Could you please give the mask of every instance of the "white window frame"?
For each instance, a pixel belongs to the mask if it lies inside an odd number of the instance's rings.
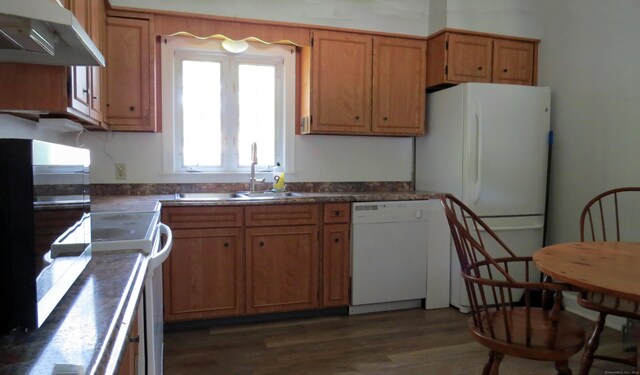
[[[204,40],[190,37],[171,36],[173,37],[163,37],[161,45],[162,87],[162,113],[163,117],[162,134],[162,174],[214,174],[228,182],[235,182],[234,177],[243,176],[250,170],[249,166],[240,166],[230,165],[238,162],[237,145],[231,145],[235,156],[223,158],[223,166],[219,168],[187,168],[182,165],[182,159],[180,155],[182,144],[180,124],[182,114],[175,101],[178,97],[176,81],[178,77],[175,68],[181,58],[196,57],[203,60],[222,61],[231,57],[239,63],[282,62],[276,65],[276,74],[281,74],[284,78],[284,85],[276,85],[277,94],[276,105],[282,109],[276,112],[275,146],[276,151],[275,160],[283,166],[286,172],[290,173],[294,172],[295,104],[296,79],[295,46],[267,45],[260,43],[249,43],[249,48],[241,54],[233,54],[222,50],[221,40],[213,39]],[[222,106],[222,131],[228,142],[233,142],[238,138],[238,133],[228,134],[238,129],[228,130],[227,116],[238,116],[237,103]],[[262,165],[258,159],[259,171],[269,171],[272,166]],[[234,88],[227,87],[223,77],[223,91]],[[222,70],[231,68],[222,66]],[[236,180],[244,181],[244,178]]]

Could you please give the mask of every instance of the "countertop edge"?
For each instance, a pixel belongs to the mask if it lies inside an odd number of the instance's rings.
[[[132,274],[128,282],[126,294],[122,298],[122,304],[119,315],[115,316],[113,320],[110,334],[106,337],[112,344],[103,348],[101,354],[88,374],[115,374],[118,372],[125,349],[127,344],[129,333],[133,325],[136,315],[138,303],[141,299],[148,266],[148,257],[141,254],[137,261],[136,269]]]

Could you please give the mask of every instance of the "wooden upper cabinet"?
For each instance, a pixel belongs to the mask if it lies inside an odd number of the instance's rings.
[[[105,120],[113,131],[156,131],[153,84],[151,64],[154,58],[151,52],[150,27],[150,20],[115,17],[107,17],[107,82],[106,113]]]
[[[69,105],[72,109],[76,110],[83,114],[88,116],[90,114],[91,88],[91,67],[83,66],[74,66],[70,68],[71,93],[70,91]],[[69,4],[71,10],[81,25],[91,37],[91,23],[92,19],[91,12],[91,0],[71,0]]]
[[[447,77],[448,81],[465,82],[491,82],[492,52],[492,39],[486,37],[470,35],[449,34],[448,37],[448,68]]]
[[[311,128],[313,132],[326,133],[346,133],[350,134],[369,133],[371,129],[371,78],[372,40],[370,36],[365,35],[323,31],[315,31],[313,35],[312,68],[312,121]]]
[[[312,31],[312,47],[303,49],[301,56],[301,132],[307,134],[397,135],[424,135],[425,87],[426,74],[425,55],[426,43],[422,40],[375,36],[367,34],[327,31]]]
[[[91,118],[103,120],[104,104],[103,99],[106,88],[102,81],[105,74],[105,68],[97,66],[89,67],[91,93],[91,97],[89,101],[89,114]],[[91,0],[92,10],[90,13],[91,37],[100,50],[104,52],[106,44],[105,38],[106,24],[106,12],[104,0]]]
[[[427,87],[433,89],[466,82],[485,82],[536,85],[536,78],[537,40],[487,34],[482,34],[458,30],[445,30],[429,37],[427,52],[427,64],[428,68]]]
[[[425,119],[426,41],[396,38],[374,37],[373,60],[373,76],[372,129],[373,133],[396,135],[423,135],[425,131],[424,123]]]
[[[497,39],[494,41],[493,54],[493,82],[527,85],[532,85],[534,80],[534,64],[531,63],[535,60],[535,45],[530,42],[526,42],[502,39]]]
[[[104,69],[98,67],[76,66],[70,67],[15,63],[0,63],[0,87],[8,89],[0,91],[0,110],[32,112],[36,115],[45,113],[49,116],[55,116],[71,118],[75,119],[90,127],[102,127],[102,110],[101,95],[103,88],[101,84],[101,75]],[[100,51],[104,52],[104,0],[66,0],[61,3],[74,13],[80,24],[91,38]]]
[[[78,66],[70,67],[70,86],[71,90],[69,100],[69,108],[98,121],[102,121],[103,117],[102,99],[102,95],[104,88],[101,83],[104,68],[100,67]],[[105,8],[103,0],[70,0],[68,3],[70,8],[80,23],[87,32],[96,46],[102,51],[104,51]]]

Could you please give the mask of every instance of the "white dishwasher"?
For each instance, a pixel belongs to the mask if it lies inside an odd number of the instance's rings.
[[[427,294],[427,240],[429,213],[429,202],[424,201],[399,201],[355,203],[352,206],[352,244],[351,282],[352,286],[350,314],[356,314],[416,307],[420,307]]]

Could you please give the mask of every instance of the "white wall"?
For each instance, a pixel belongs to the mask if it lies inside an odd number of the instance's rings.
[[[274,0],[270,1],[250,0],[239,0],[235,1],[223,0],[185,0],[181,1],[169,0],[109,0],[112,5],[196,13],[251,19],[271,20],[285,22],[348,28],[406,34],[427,35],[427,24],[425,20],[428,16],[429,0]]]
[[[410,181],[412,166],[412,138],[331,136],[306,135],[295,137],[295,173],[287,172],[286,180],[290,182],[355,181]],[[92,183],[153,183],[248,182],[248,175],[244,173],[219,175],[194,173],[176,174],[163,174],[161,162],[162,139],[161,134],[89,132],[82,135],[80,140],[92,149]],[[127,170],[127,180],[115,180],[115,163],[125,163]],[[271,175],[258,173],[258,177],[268,177]]]
[[[595,0],[544,0],[541,15],[544,31],[540,48],[539,71],[539,84],[552,86],[552,127],[555,132],[551,176],[549,244],[579,240],[579,215],[584,204],[593,196],[609,188],[627,185],[640,185],[640,75],[638,71],[640,64],[640,27],[640,6],[636,0],[603,1]]]

